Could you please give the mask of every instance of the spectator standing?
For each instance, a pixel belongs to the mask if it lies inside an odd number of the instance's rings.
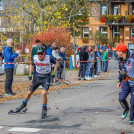
[[[5,74],[6,72],[5,87],[5,95],[14,95],[17,93],[13,93],[12,89],[13,77],[14,68],[14,64],[4,64]],[[22,51],[18,50],[14,53],[13,50],[13,41],[12,39],[8,39],[7,42],[7,46],[3,47],[3,53],[4,59],[4,63],[14,63],[15,58],[19,55],[17,54],[20,54],[21,52]]]
[[[65,60],[67,60],[66,55],[65,57],[66,49],[63,47],[61,47],[59,53],[58,51],[59,55],[63,60],[60,61],[58,65],[59,69],[58,68],[59,72],[57,74],[58,78],[63,79],[61,78],[64,67],[65,63],[64,65]]]
[[[108,48],[107,48],[104,53],[103,56],[102,61],[103,59],[104,67],[104,72],[107,72],[108,64],[108,52],[109,52]]]
[[[80,65],[78,77],[78,80],[82,80],[80,79],[86,80],[85,77],[86,69],[87,65],[87,61],[89,57],[87,50],[86,52],[87,46],[88,45],[84,45],[80,53],[79,57],[80,61]]]
[[[52,56],[52,51],[51,46],[52,45],[48,44],[47,45],[46,55],[48,55]]]
[[[86,70],[85,77],[86,80],[90,80],[91,79],[90,75],[91,75],[90,69],[91,71],[91,64],[93,63],[94,55],[93,51],[92,50],[91,46],[89,46],[88,51],[89,57],[87,62],[87,66]]]
[[[1,75],[3,70],[2,69],[2,59],[3,55],[1,49],[0,52],[0,73]],[[0,95],[0,99],[1,98],[4,96]]]
[[[52,45],[51,49],[53,50],[51,51],[55,50],[55,49],[57,46],[56,42],[53,42]]]
[[[97,50],[97,74],[99,75],[101,71],[101,54],[100,50]]]
[[[92,79],[93,75],[94,67],[93,69],[94,61],[94,52],[92,48],[90,54],[91,58],[91,62],[90,73],[89,77],[91,77]]]
[[[61,64],[59,63],[62,59],[59,55],[59,47],[55,47],[55,50],[52,50],[52,55],[54,59],[58,61],[58,67],[56,73],[56,77],[60,79],[60,75],[59,75],[61,71],[61,69],[59,65]],[[53,71],[53,66],[52,69]]]
[[[97,55],[98,51],[97,53],[97,47],[95,47],[94,54],[94,77],[97,77],[97,61],[98,53]]]
[[[35,42],[35,46],[32,48],[31,61],[32,63],[33,61],[33,56],[36,55],[37,55],[36,48],[37,46],[41,45],[41,42],[38,38]],[[35,78],[36,72],[36,66],[34,64],[34,73],[33,78]]]

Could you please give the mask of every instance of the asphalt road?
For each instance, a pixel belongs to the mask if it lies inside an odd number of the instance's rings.
[[[48,98],[48,108],[49,106],[48,114],[46,118],[42,120],[40,119],[41,115],[42,100],[41,95],[32,96],[31,100],[28,103],[28,110],[25,114],[9,115],[7,114],[10,109],[14,109],[23,102],[23,98],[15,100],[7,101],[0,104],[0,134],[29,134],[33,133],[42,134],[120,134],[121,132],[125,132],[125,134],[134,134],[134,126],[128,123],[129,119],[128,116],[125,120],[121,120],[122,109],[118,101],[118,90],[116,89],[116,85],[118,73],[117,61],[111,61],[109,67],[109,68],[113,73],[109,76],[105,78],[101,78],[97,80],[84,83],[80,85],[74,86],[64,89],[57,90],[49,93]],[[128,102],[130,99],[128,96]]]

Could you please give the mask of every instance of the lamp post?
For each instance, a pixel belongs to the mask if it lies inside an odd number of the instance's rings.
[[[70,16],[73,17],[73,30],[74,42],[74,69],[76,66],[76,53],[75,48],[76,50],[76,44],[75,31],[75,22],[74,17],[78,15],[78,16],[82,16],[83,15],[80,10],[76,15]]]

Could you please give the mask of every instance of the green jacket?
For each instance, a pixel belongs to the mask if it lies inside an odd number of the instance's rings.
[[[33,60],[33,56],[36,55],[37,55],[36,48],[37,47],[33,47],[32,49],[31,60],[32,62]]]
[[[104,61],[108,60],[108,52],[105,51],[103,55],[102,61],[103,60]]]

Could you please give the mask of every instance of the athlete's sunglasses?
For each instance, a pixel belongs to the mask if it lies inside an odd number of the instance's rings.
[[[45,53],[41,52],[37,52],[37,55],[43,55]]]

